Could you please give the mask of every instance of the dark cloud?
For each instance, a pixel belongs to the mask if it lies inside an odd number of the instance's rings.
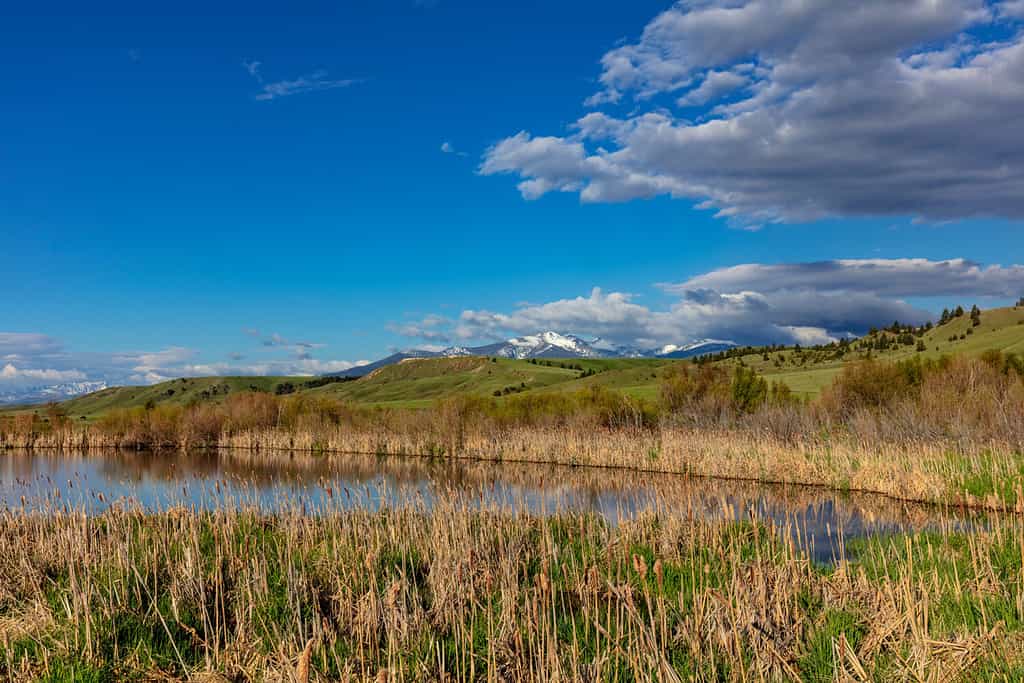
[[[934,261],[926,259],[858,259],[784,264],[743,264],[706,273],[679,284],[661,285],[667,292],[682,293],[705,288],[725,292],[750,290],[762,292],[809,289],[819,292],[866,292],[893,297],[921,297],[958,296],[1016,298],[1024,294],[1024,266],[1016,265],[1006,267],[995,265],[985,267],[965,259]]]

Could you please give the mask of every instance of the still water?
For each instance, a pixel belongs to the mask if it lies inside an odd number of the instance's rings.
[[[175,507],[207,509],[247,505],[269,512],[300,509],[307,514],[328,514],[353,508],[376,509],[382,506],[416,505],[428,509],[439,496],[464,498],[467,505],[518,513],[550,514],[561,511],[584,511],[602,515],[613,524],[645,512],[717,519],[760,519],[784,529],[815,561],[830,562],[845,551],[837,538],[940,527],[971,528],[985,521],[969,513],[901,502],[877,495],[841,493],[822,489],[562,466],[339,454],[319,457],[282,454],[145,452],[69,453],[10,451],[0,453],[0,506],[11,511],[81,510],[97,514],[113,504],[157,511]]]

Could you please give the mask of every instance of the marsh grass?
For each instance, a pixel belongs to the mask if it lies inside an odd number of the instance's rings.
[[[156,514],[116,507],[96,517],[56,509],[41,513],[5,512],[0,517],[0,674],[7,680],[88,681],[155,680],[259,681],[392,680],[568,681],[775,680],[1012,680],[1024,675],[1023,529],[1018,518],[996,519],[987,529],[970,534],[948,529],[846,541],[847,559],[826,567],[809,561],[785,525],[694,517],[663,503],[617,525],[592,514],[560,513],[545,517],[480,507],[453,493],[434,501],[432,511],[414,502],[373,511],[340,511],[309,516],[299,508],[268,515],[252,507],[191,511],[176,507]]]

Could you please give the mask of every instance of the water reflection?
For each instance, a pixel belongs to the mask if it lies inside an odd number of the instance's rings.
[[[414,503],[428,507],[441,495],[463,495],[470,504],[519,512],[548,514],[562,509],[595,512],[615,523],[647,510],[704,518],[746,519],[756,517],[782,527],[818,561],[831,561],[840,551],[836,538],[935,527],[962,527],[977,524],[979,519],[962,512],[900,502],[881,496],[839,493],[820,489],[549,465],[500,463],[340,454],[327,457],[240,453],[116,452],[83,454],[12,451],[0,455],[0,505],[12,510],[79,509],[97,513],[111,505],[130,505],[156,511],[175,506],[199,508],[252,505],[267,511],[298,507],[313,515],[360,507],[370,509]]]

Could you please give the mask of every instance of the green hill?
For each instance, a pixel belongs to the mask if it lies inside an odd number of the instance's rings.
[[[659,377],[665,366],[683,361],[660,359],[558,359],[517,360],[478,357],[412,359],[378,369],[362,378],[344,381],[334,378],[292,377],[214,377],[179,379],[154,385],[111,388],[64,402],[63,406],[70,417],[93,419],[113,409],[222,400],[232,393],[250,391],[332,397],[370,405],[412,407],[427,406],[437,399],[462,394],[502,397],[528,392],[574,391],[597,385],[651,400],[657,397]],[[931,358],[961,353],[976,355],[988,350],[1024,354],[1024,307],[1009,307],[982,311],[977,325],[967,313],[926,331],[918,330],[913,334],[881,330],[857,340],[818,347],[763,347],[734,350],[715,357],[713,362],[730,367],[744,364],[773,381],[783,382],[800,395],[815,397],[848,362],[870,356],[882,360],[898,360],[919,356]],[[44,410],[39,405],[22,410]]]
[[[896,343],[886,350],[871,349],[870,356],[879,360],[896,361],[918,356],[929,358],[960,354],[977,355],[989,350],[997,350],[1006,353],[1024,354],[1024,308],[1015,306],[981,311],[980,325],[975,326],[967,313],[914,338],[911,344]],[[764,350],[760,349],[721,362],[727,365],[738,365],[741,361],[770,380],[784,382],[797,394],[813,397],[828,385],[846,362],[864,358],[868,351],[857,346],[883,335],[895,341],[896,335],[883,330],[855,341],[849,345],[850,350],[840,356],[836,356],[836,350],[827,348],[789,349],[768,352],[768,361],[764,357]],[[924,351],[917,351],[918,341],[924,342]]]
[[[264,391],[275,393],[280,386],[313,380],[312,377],[246,377],[209,377],[177,379],[148,386],[113,387],[65,401],[61,404],[69,416],[93,418],[113,409],[142,407],[161,404],[186,405],[193,402],[222,401],[230,394],[245,391]]]
[[[623,388],[636,383],[631,377],[641,375],[652,388],[655,381],[653,370],[669,361],[650,359],[576,359],[527,361],[498,358],[466,357],[458,358],[411,359],[398,364],[382,368],[356,381],[328,385],[312,390],[313,393],[373,404],[415,406],[428,404],[439,398],[465,393],[489,396],[506,396],[532,390],[574,390],[595,382],[615,388]]]

